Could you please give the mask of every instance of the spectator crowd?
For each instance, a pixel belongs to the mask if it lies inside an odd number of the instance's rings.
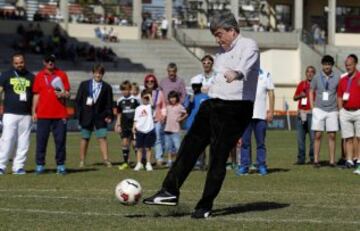
[[[205,55],[201,60],[203,71],[191,79],[191,93],[187,93],[185,82],[177,74],[178,67],[174,62],[167,65],[167,76],[159,81],[154,74],[145,75],[143,88],[127,80],[120,84],[121,97],[116,100],[116,114],[113,113],[113,95],[111,86],[104,80],[105,68],[100,64],[95,64],[92,70],[92,78],[81,83],[76,96],[76,113],[81,129],[79,168],[86,167],[86,156],[91,135],[95,133],[105,167],[111,167],[107,137],[108,125],[114,121],[114,131],[120,135],[121,144],[122,164],[118,166],[119,170],[132,168],[136,171],[144,170],[152,171],[154,166],[151,162],[154,158],[156,168],[172,167],[181,145],[182,135],[190,130],[202,103],[210,98],[208,94],[212,89],[214,79],[218,74],[214,66],[213,56]],[[360,73],[356,67],[358,60],[356,55],[350,54],[345,61],[346,73],[340,76],[333,71],[334,59],[328,54],[321,59],[322,66],[317,75],[315,67],[310,66],[305,69],[305,79],[298,84],[294,97],[298,102],[297,133],[298,150],[296,164],[301,165],[308,163],[317,168],[327,164],[331,167],[358,168],[353,172],[360,175],[360,151],[359,147],[360,127]],[[57,67],[55,55],[46,55],[43,60],[44,68],[34,75],[26,69],[23,53],[15,53],[12,57],[12,68],[0,75],[0,91],[4,93],[4,109],[0,156],[0,174],[4,174],[11,154],[15,150],[12,170],[14,174],[26,174],[24,166],[27,156],[29,146],[32,121],[37,122],[36,137],[36,174],[42,174],[45,170],[46,147],[50,132],[53,133],[56,149],[57,174],[66,174],[66,127],[68,115],[66,109],[66,101],[70,96],[70,84],[66,72]],[[252,120],[235,148],[235,158],[229,158],[229,169],[233,168],[240,177],[256,170],[261,175],[268,175],[267,152],[265,144],[267,125],[273,119],[275,99],[272,78],[270,73],[260,69],[257,82],[257,89]],[[328,137],[329,155],[329,162],[320,161],[321,138],[325,131]],[[336,134],[340,129],[342,138],[342,153],[340,160],[336,163]],[[206,169],[206,156],[204,152],[197,160],[195,168]],[[39,36],[42,32],[36,28],[30,32],[20,30],[20,34],[32,38]],[[252,162],[251,147],[251,136],[254,132],[256,143],[256,160]],[[308,162],[305,141],[309,133]],[[137,155],[130,157],[132,148]],[[269,107],[267,111],[267,98]]]

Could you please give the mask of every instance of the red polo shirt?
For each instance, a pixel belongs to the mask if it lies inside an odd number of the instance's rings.
[[[294,96],[299,96],[303,91],[306,94],[307,102],[306,106],[301,104],[301,99],[298,100],[298,109],[301,110],[309,110],[311,109],[310,104],[310,96],[309,98],[310,92],[310,85],[311,85],[309,81],[307,80],[302,80],[298,85],[295,93]]]
[[[60,99],[56,96],[54,87],[51,84],[54,79],[58,77],[60,78],[66,91],[70,91],[70,86],[68,78],[65,72],[61,71],[60,69],[56,68],[52,74],[50,74],[44,69],[42,70],[36,75],[33,87],[33,93],[39,95],[39,99],[38,104],[36,110],[37,118],[42,119],[58,119],[67,118],[68,116],[64,99]]]
[[[358,70],[353,78],[352,77],[351,84],[348,90],[349,96],[349,100],[343,100],[343,107],[348,110],[355,110],[360,109],[360,73]],[[346,77],[341,78],[338,86],[337,93],[338,97],[343,98],[344,93],[347,92],[348,84],[349,80],[350,82],[350,77],[348,76],[344,76]]]

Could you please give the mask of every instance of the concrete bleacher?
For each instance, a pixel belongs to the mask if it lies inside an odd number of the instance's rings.
[[[167,73],[166,70],[168,63],[175,62],[178,67],[178,76],[184,79],[186,83],[190,83],[190,78],[202,71],[200,61],[186,50],[184,47],[174,40],[121,40],[120,43],[107,43],[106,45],[111,47],[118,56],[130,59],[133,63],[141,63],[147,68],[153,70],[155,75],[159,78],[165,77]],[[98,40],[92,39],[82,40],[80,41],[85,41],[98,46],[101,46],[102,42]]]
[[[105,43],[97,39],[84,39],[80,40],[72,38],[68,42],[75,43],[84,43],[98,47],[106,46],[111,47],[118,57],[114,62],[103,62],[106,69],[105,80],[110,83],[113,87],[115,95],[119,94],[118,87],[122,81],[127,80],[138,83],[142,86],[144,77],[148,73],[154,73],[160,79],[166,77],[166,67],[170,61],[178,64],[178,75],[184,79],[188,85],[190,81],[191,77],[201,72],[201,63],[184,48],[175,41],[171,40],[151,41],[153,40],[123,40],[119,43]],[[89,78],[91,69],[94,62],[90,62],[81,60],[76,63],[66,60],[57,60],[57,66],[64,70],[68,73],[72,89],[72,93],[76,92],[80,82]],[[0,51],[0,71],[6,70],[11,66],[10,59],[11,55],[14,51],[11,47],[13,40],[12,36],[0,34]],[[28,69],[35,73],[42,68],[42,55],[26,53],[27,65]]]

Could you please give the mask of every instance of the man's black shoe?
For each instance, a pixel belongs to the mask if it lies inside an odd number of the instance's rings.
[[[161,205],[172,206],[176,206],[178,203],[178,197],[164,190],[161,190],[152,196],[144,199],[143,202],[144,204],[151,205]]]
[[[200,208],[202,209],[197,209],[192,213],[191,218],[196,219],[205,219],[211,217],[211,210],[207,209],[206,209]]]

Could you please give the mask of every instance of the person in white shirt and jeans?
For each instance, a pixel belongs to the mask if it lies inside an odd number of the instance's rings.
[[[273,118],[275,100],[274,89],[274,85],[270,73],[260,69],[259,78],[257,87],[256,98],[254,105],[253,117],[249,125],[245,131],[242,137],[241,154],[241,163],[237,171],[237,175],[245,175],[249,173],[249,167],[251,164],[251,136],[252,132],[254,132],[257,148],[257,157],[256,166],[258,171],[260,175],[267,175],[266,156],[265,135],[266,137],[267,122],[271,122]],[[269,100],[269,111],[266,110],[266,100],[268,94]]]
[[[200,154],[210,145],[210,151],[209,166],[204,191],[201,199],[196,206],[194,212],[191,217],[196,219],[207,218],[210,216],[214,201],[220,190],[226,174],[226,162],[230,152],[244,132],[251,120],[253,112],[253,106],[256,93],[260,61],[259,48],[254,40],[241,36],[238,23],[233,14],[226,12],[213,16],[210,26],[211,31],[222,50],[216,56],[214,64],[214,69],[217,73],[209,90],[210,99],[202,103],[193,123],[190,129],[183,140],[178,153],[178,157],[163,182],[162,189],[154,195],[143,200],[144,203],[150,205],[166,205],[173,206],[177,205],[180,192],[180,188],[193,168]]]

